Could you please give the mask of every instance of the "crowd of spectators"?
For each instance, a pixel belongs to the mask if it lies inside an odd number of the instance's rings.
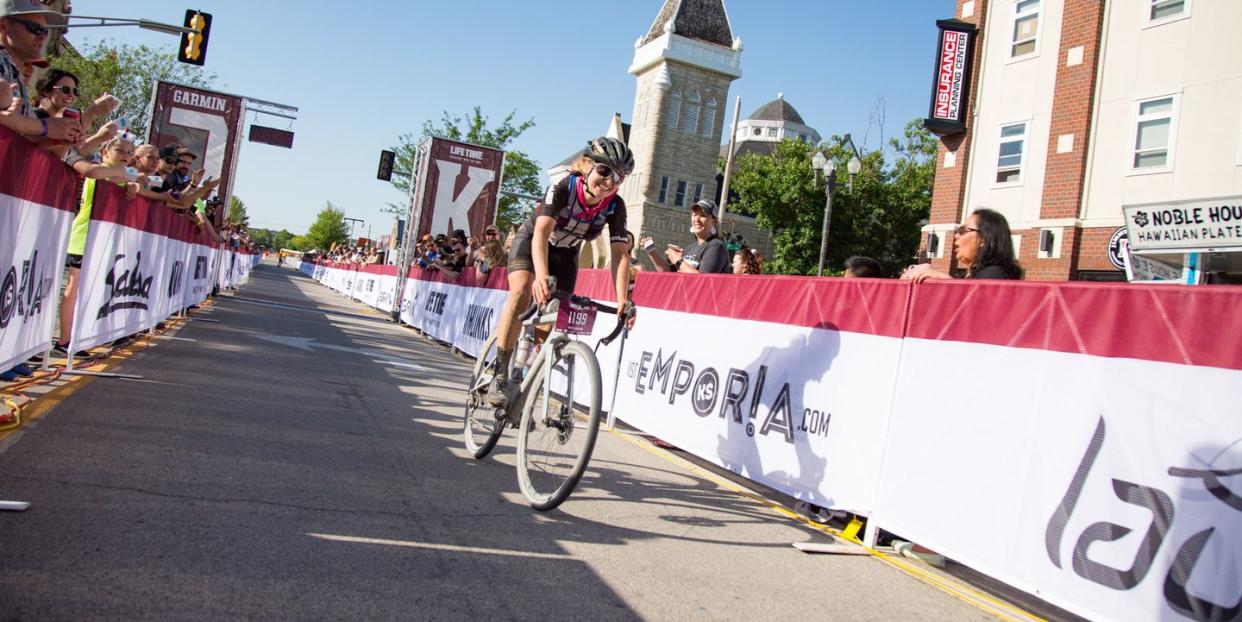
[[[243,225],[228,226],[217,232],[215,225],[220,199],[214,195],[220,180],[205,178],[204,170],[194,166],[200,155],[178,144],[155,145],[142,143],[141,139],[128,132],[128,120],[115,114],[121,100],[106,92],[89,102],[80,102],[79,77],[61,68],[51,68],[43,55],[51,28],[66,26],[66,16],[45,6],[38,0],[8,0],[0,5],[0,120],[0,125],[31,141],[40,149],[65,162],[79,177],[79,207],[73,223],[65,261],[67,278],[60,306],[60,337],[52,344],[54,351],[67,355],[68,342],[96,185],[102,183],[123,187],[127,198],[145,197],[183,217],[214,240],[238,250],[255,247]],[[0,380],[10,380],[33,373],[27,365],[0,372]],[[39,69],[47,69],[41,77],[37,77]]]

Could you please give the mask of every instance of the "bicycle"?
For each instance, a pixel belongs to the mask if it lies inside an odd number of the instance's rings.
[[[517,468],[520,489],[535,510],[546,511],[556,508],[573,492],[590,459],[599,428],[602,382],[595,350],[610,343],[623,333],[626,322],[633,313],[631,304],[625,316],[619,316],[616,328],[592,349],[575,337],[590,334],[598,310],[617,314],[617,308],[583,298],[557,292],[541,311],[536,303],[520,316],[521,328],[520,340],[533,344],[537,328],[550,325],[554,326],[528,370],[516,351],[506,370],[498,370],[494,364],[497,335],[493,332],[480,350],[467,389],[464,426],[465,445],[475,459],[484,459],[494,448],[506,426],[519,428]],[[503,406],[493,407],[487,403],[486,390],[498,372],[504,372],[519,389],[511,393]],[[520,418],[514,419],[515,409],[520,406]]]

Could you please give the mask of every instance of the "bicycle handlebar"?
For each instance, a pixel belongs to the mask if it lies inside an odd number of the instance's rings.
[[[570,294],[558,293],[555,288],[556,282],[555,277],[548,276],[549,289],[553,297],[567,298],[576,303],[584,305],[591,304],[597,309],[614,314],[618,313],[618,307],[596,302],[586,297],[577,296]],[[615,340],[622,333],[628,320],[634,316],[635,310],[633,303],[627,300],[625,314],[618,316],[617,324],[613,331],[601,340],[600,344],[606,346]],[[535,315],[539,310],[539,305],[532,301],[530,307],[518,317],[520,322],[525,322]]]

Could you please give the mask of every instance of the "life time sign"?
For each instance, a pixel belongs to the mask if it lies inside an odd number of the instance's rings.
[[[1242,249],[1242,196],[1219,199],[1198,200],[1165,204],[1131,206],[1123,208],[1128,229],[1130,248],[1135,251],[1162,250],[1199,251],[1219,249]]]
[[[965,131],[974,42],[976,31],[975,25],[958,20],[941,20],[936,23],[940,29],[939,41],[934,68],[934,78],[928,117],[923,124],[932,132],[943,135],[955,134]]]

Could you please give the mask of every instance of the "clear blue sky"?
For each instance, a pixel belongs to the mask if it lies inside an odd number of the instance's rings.
[[[179,24],[187,7],[214,15],[207,66],[218,74],[219,90],[299,107],[294,150],[243,142],[235,192],[246,202],[252,225],[303,233],[327,200],[344,209],[349,217],[363,219],[376,237],[389,231],[393,217],[380,211],[387,201],[403,202],[405,196],[374,178],[380,150],[394,144],[402,132],[418,133],[425,119],[439,119],[443,110],[462,114],[477,104],[495,120],[516,109],[520,118],[533,117],[537,124],[515,144],[546,168],[604,131],[614,111],[628,121],[633,107],[635,79],[627,73],[635,40],[648,30],[663,0],[570,3],[539,0],[481,0],[347,3],[319,1],[196,0],[192,6],[166,0],[74,0],[75,15],[141,18]],[[868,3],[833,0],[725,0],[734,33],[743,39],[742,77],[733,83],[725,119],[731,121],[734,97],[741,95],[743,118],[780,93],[824,136],[851,132],[860,146],[877,96],[886,100],[886,135],[896,135],[908,120],[926,115],[936,34],[935,20],[953,16],[952,0],[890,0]],[[73,30],[67,38],[76,45],[105,37],[175,49],[177,38],[131,28]],[[289,121],[261,116],[259,124],[289,129]],[[868,148],[878,148],[878,129],[872,128]]]

